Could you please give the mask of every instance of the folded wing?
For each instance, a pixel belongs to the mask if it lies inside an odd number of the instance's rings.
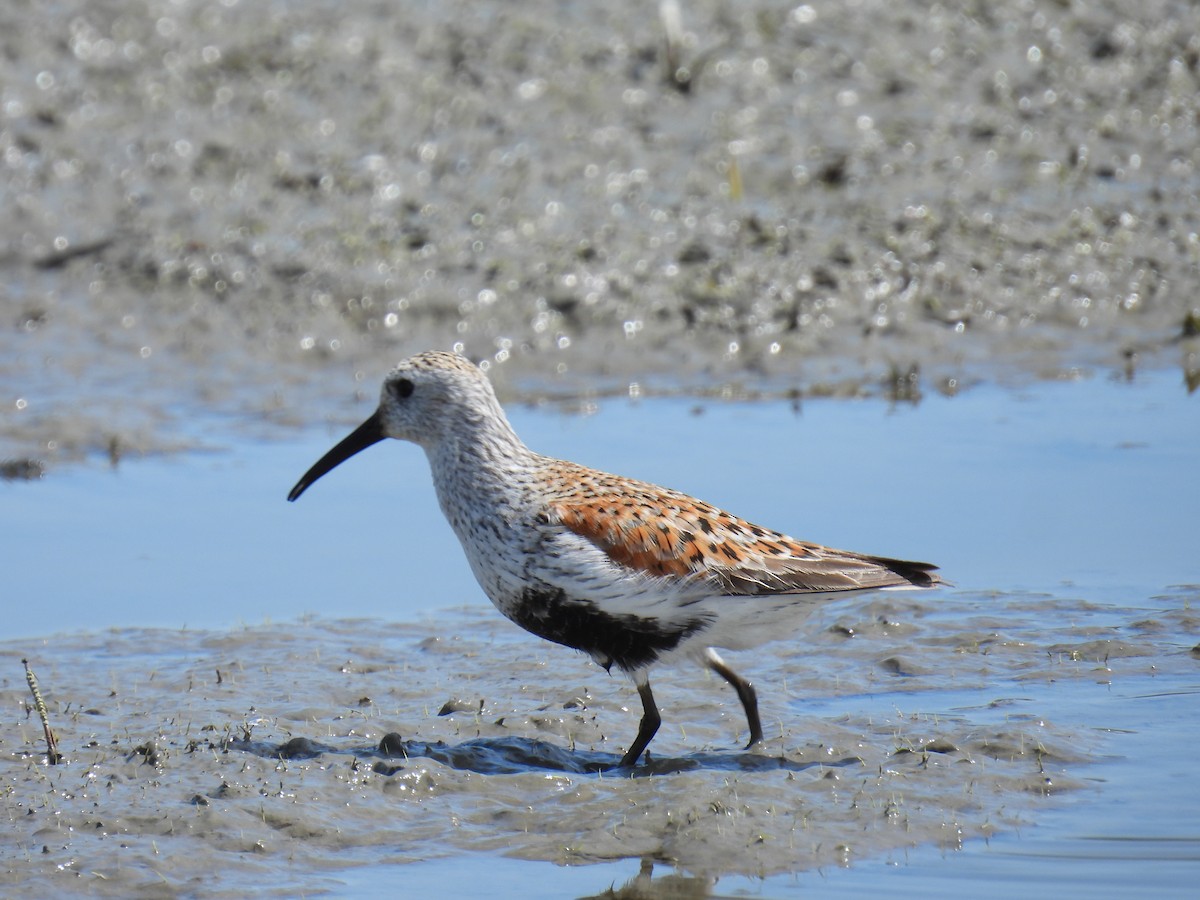
[[[799,540],[749,522],[679,492],[557,461],[551,469],[557,500],[550,505],[553,520],[599,547],[614,563],[655,577],[690,577],[711,582],[720,593],[730,595],[817,593],[894,587],[929,587],[941,582],[931,564],[842,551]]]

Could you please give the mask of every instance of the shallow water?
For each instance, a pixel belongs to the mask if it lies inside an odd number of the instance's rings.
[[[1101,896],[1140,886],[1183,894],[1195,883],[1200,832],[1188,762],[1195,739],[1199,589],[1190,522],[1200,502],[1194,477],[1195,398],[1166,372],[1134,380],[1092,379],[1016,392],[987,388],[895,407],[880,401],[753,404],[662,400],[605,402],[591,417],[566,417],[547,409],[513,409],[514,424],[536,448],[683,487],[763,522],[830,543],[935,560],[956,587],[842,600],[813,613],[800,640],[730,657],[759,686],[768,741],[746,754],[740,708],[726,685],[696,670],[661,672],[654,681],[666,724],[635,779],[585,774],[586,762],[615,760],[636,729],[637,703],[630,686],[569,652],[525,636],[482,603],[432,497],[421,452],[388,442],[340,468],[294,506],[282,499],[291,483],[337,434],[312,434],[306,441],[60,472],[43,482],[4,484],[17,597],[0,686],[11,716],[3,753],[9,890],[234,895],[250,877],[283,893],[378,894],[430,884],[461,895],[494,871],[501,894],[589,896],[634,880],[638,891],[790,896],[819,887],[871,894],[900,876],[922,893],[960,892],[986,875],[998,896],[1020,884],[1087,886]],[[18,664],[26,656],[36,668],[68,764],[48,768]]]
[[[534,449],[681,489],[751,519],[822,543],[936,562],[962,590],[1072,591],[1113,602],[1200,578],[1193,551],[1194,511],[1200,504],[1194,461],[1200,430],[1195,398],[1167,371],[1125,381],[1099,377],[1011,391],[983,386],[952,397],[930,394],[917,405],[870,400],[748,403],[677,399],[599,401],[592,416],[563,416],[546,407],[509,409],[517,430]],[[113,468],[94,466],[57,471],[42,481],[0,483],[7,550],[15,562],[5,576],[16,602],[6,616],[6,635],[16,637],[116,625],[217,628],[293,619],[300,614],[408,619],[479,599],[480,593],[436,504],[424,455],[416,447],[389,443],[357,456],[291,505],[281,499],[306,468],[348,429],[335,430],[313,429],[296,442],[237,445],[236,452],[143,459]],[[67,605],[52,613],[39,597]],[[366,403],[350,415],[367,416]]]

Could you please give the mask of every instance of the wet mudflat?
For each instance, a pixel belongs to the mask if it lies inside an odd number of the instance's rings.
[[[1110,724],[1141,697],[1184,691],[1179,708],[1195,704],[1196,662],[1178,637],[1200,635],[1195,588],[1175,590],[1125,609],[1046,595],[899,595],[832,605],[814,615],[803,655],[776,647],[755,655],[752,670],[763,694],[767,741],[751,752],[739,751],[740,708],[722,684],[697,672],[666,673],[657,680],[666,723],[648,764],[632,772],[586,774],[586,763],[617,760],[621,743],[636,730],[636,702],[628,685],[565,653],[532,640],[485,611],[466,610],[419,624],[316,620],[214,633],[127,629],[63,637],[42,652],[38,675],[53,700],[53,720],[69,764],[46,767],[36,718],[22,713],[24,685],[4,680],[6,889],[33,893],[83,890],[105,895],[236,895],[252,883],[283,895],[339,890],[341,870],[486,853],[566,865],[637,859],[661,862],[699,880],[731,875],[764,876],[845,865],[929,845],[957,849],[965,842],[1034,827],[1043,814],[1066,803],[1095,803],[1104,786],[1089,775],[1093,760],[1121,750]],[[1129,824],[1161,837],[1172,824]],[[1160,752],[1173,755],[1183,747],[1164,733]],[[21,649],[0,648],[10,672]]]

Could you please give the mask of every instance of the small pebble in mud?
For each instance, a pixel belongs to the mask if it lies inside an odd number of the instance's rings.
[[[404,754],[405,750],[405,744],[401,735],[396,732],[388,732],[381,740],[378,747],[378,752],[381,754],[391,756]]]
[[[902,677],[912,677],[929,673],[928,669],[921,667],[902,658],[892,656],[879,661],[879,667],[886,673]]]
[[[163,755],[160,750],[150,743],[145,743],[134,748],[133,754],[143,756],[146,764],[157,766],[161,764],[164,760]]]
[[[281,744],[278,749],[276,755],[284,759],[304,759],[318,756],[323,752],[322,748],[306,737],[295,737]]]
[[[925,745],[921,748],[927,751],[945,754],[959,752],[958,746],[944,738],[938,738]]]
[[[1192,310],[1184,318],[1181,329],[1181,333],[1184,338],[1188,338],[1200,336],[1200,312]]]
[[[42,478],[45,473],[45,466],[41,461],[30,458],[0,460],[0,480],[9,481],[30,481]]]
[[[484,705],[483,699],[474,702],[458,698],[451,698],[444,703],[437,716],[445,716],[457,713],[469,713],[482,712]]]

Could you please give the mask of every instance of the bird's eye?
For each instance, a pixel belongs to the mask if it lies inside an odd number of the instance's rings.
[[[398,399],[404,399],[412,395],[414,389],[414,385],[412,381],[407,379],[399,379],[394,381],[390,382],[389,387],[392,394]]]

